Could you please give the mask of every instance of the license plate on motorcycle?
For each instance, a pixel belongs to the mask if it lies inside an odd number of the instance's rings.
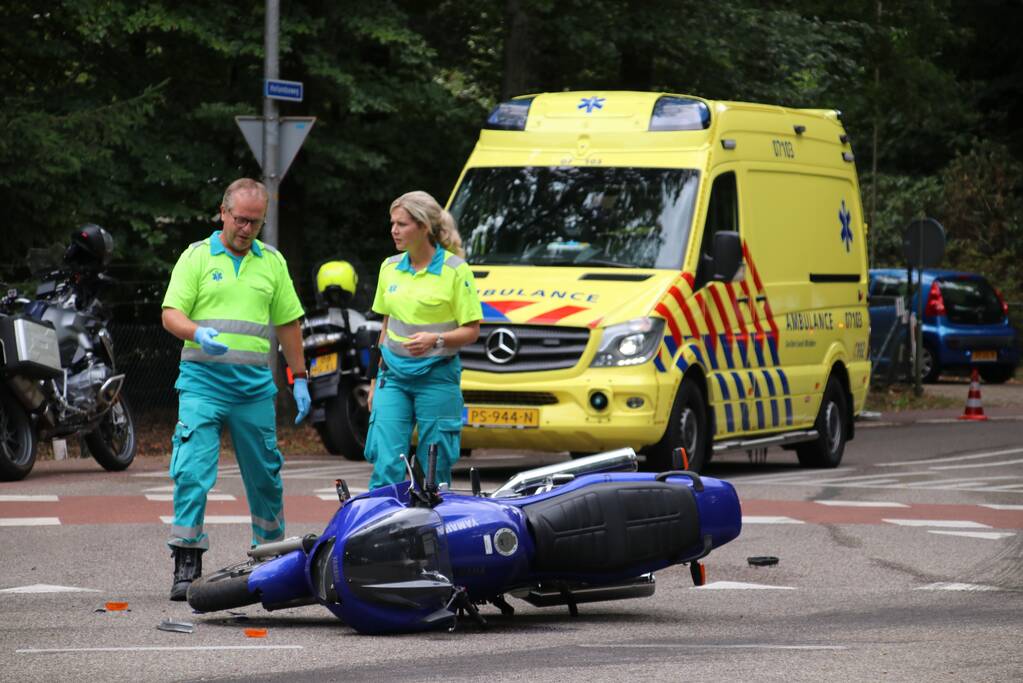
[[[991,350],[987,350],[985,351],[972,351],[972,361],[997,361],[997,351]]]
[[[309,371],[310,377],[315,377],[332,373],[338,370],[338,353],[332,353],[313,358],[310,365]]]
[[[480,407],[466,407],[463,412],[463,424],[473,427],[498,428],[517,428],[521,429],[538,428],[540,411],[536,408]]]

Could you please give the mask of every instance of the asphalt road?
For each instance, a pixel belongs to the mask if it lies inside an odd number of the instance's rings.
[[[514,600],[517,615],[507,618],[487,607],[488,630],[466,624],[455,633],[383,637],[360,637],[319,606],[269,613],[255,606],[224,615],[200,615],[167,599],[172,565],[164,544],[171,507],[165,461],[147,457],[120,474],[105,473],[91,461],[44,462],[23,482],[0,484],[0,681],[98,680],[110,681],[237,680],[453,680],[607,681],[633,677],[722,680],[1020,680],[1023,669],[1023,423],[1011,414],[981,424],[931,417],[925,422],[860,424],[840,469],[803,470],[789,453],[772,449],[765,463],[751,463],[744,453],[717,457],[705,474],[733,481],[743,501],[743,535],[707,558],[709,585],[695,589],[685,566],[658,573],[658,591],[653,598],[581,606],[577,619],[558,608],[542,610]],[[368,481],[368,465],[324,457],[290,457],[284,472],[289,535],[319,531],[332,511],[333,479],[342,475],[357,489]],[[244,494],[236,469],[225,465],[209,508],[212,547],[205,557],[206,571],[242,560],[248,540]],[[553,461],[550,455],[478,452],[461,464],[455,483],[465,483],[468,465],[479,467],[489,488],[520,470]],[[164,620],[190,622],[196,629],[188,634],[158,630]],[[775,567],[751,567],[748,556],[777,555]],[[99,611],[110,601],[128,602],[128,611]],[[266,628],[265,638],[246,638],[245,628]]]

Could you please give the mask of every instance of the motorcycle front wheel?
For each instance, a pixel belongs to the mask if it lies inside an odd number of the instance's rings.
[[[137,443],[133,418],[128,403],[122,393],[116,400],[93,431],[85,435],[84,439],[91,455],[106,471],[122,471],[129,467],[134,460],[137,450]]]
[[[364,460],[364,451],[368,427],[369,413],[366,401],[367,391],[364,385],[341,382],[337,396],[328,400],[325,406],[325,421],[320,429],[320,433],[325,445],[332,454],[339,454],[347,460],[360,461]]]
[[[248,591],[248,579],[256,565],[252,561],[226,568],[195,580],[189,587],[187,593],[187,601],[192,608],[200,612],[213,612],[245,606],[259,602],[259,596]]]
[[[25,478],[33,468],[36,457],[37,438],[27,414],[19,402],[5,390],[0,390],[0,481],[16,481]]]

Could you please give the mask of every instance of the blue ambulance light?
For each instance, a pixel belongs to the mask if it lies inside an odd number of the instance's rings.
[[[648,131],[667,131],[700,130],[710,128],[710,110],[704,102],[689,98],[666,96],[661,96],[654,105]]]
[[[501,102],[491,111],[483,128],[494,130],[525,130],[529,110],[534,98],[530,97]]]

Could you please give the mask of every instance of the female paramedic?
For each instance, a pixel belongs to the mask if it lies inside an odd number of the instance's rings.
[[[370,489],[406,480],[406,471],[399,456],[409,453],[413,426],[418,425],[418,457],[425,472],[428,445],[438,445],[437,482],[451,482],[451,467],[459,456],[463,403],[460,386],[461,368],[458,349],[478,339],[482,314],[473,275],[462,255],[461,240],[452,216],[424,191],[414,191],[398,197],[390,206],[391,235],[400,254],[388,258],[382,263],[372,309],[385,316],[380,338],[380,361],[371,365],[377,375],[370,385],[369,400],[371,412],[364,457],[374,465]]]

